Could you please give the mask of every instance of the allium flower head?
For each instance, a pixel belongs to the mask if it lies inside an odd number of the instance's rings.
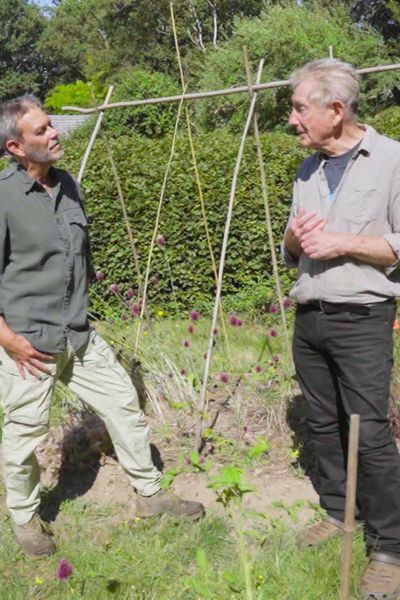
[[[285,297],[283,301],[283,305],[285,309],[288,309],[292,307],[293,303],[291,299],[287,297]]]
[[[229,320],[230,325],[235,326],[237,326],[238,319],[237,318],[235,315],[232,315]]]
[[[189,334],[193,334],[195,330],[193,325],[191,324],[189,324],[188,329]]]
[[[273,328],[271,328],[269,332],[269,336],[272,337],[277,337],[278,333],[277,329]]]
[[[223,372],[219,374],[219,378],[222,383],[228,383],[229,379],[229,375],[227,373]]]
[[[166,238],[162,235],[158,235],[155,241],[158,246],[160,247],[164,247],[166,244]]]
[[[243,321],[241,319],[237,319],[237,325],[238,327],[242,327],[243,325]]]
[[[190,344],[188,339],[185,339],[183,343],[183,345],[186,349],[187,348],[191,345]]]
[[[97,271],[96,274],[96,280],[99,281],[103,281],[105,278],[105,273],[101,271]]]
[[[138,304],[136,303],[135,303],[131,305],[131,311],[132,315],[137,316],[140,314],[140,308]]]
[[[72,576],[73,572],[73,567],[71,563],[67,560],[65,559],[60,559],[57,568],[56,575],[58,579],[62,581],[68,579]]]
[[[258,373],[260,373],[262,370],[261,366],[259,365],[258,364],[255,368],[255,372]]]
[[[218,335],[218,329],[217,328],[213,329],[213,332],[212,332],[214,336]]]
[[[134,294],[134,290],[132,288],[128,288],[127,292],[126,293],[126,297],[129,301],[129,299],[133,298]]]
[[[200,318],[200,313],[198,311],[194,310],[192,310],[190,314],[190,319],[193,321],[198,321]]]
[[[274,314],[278,312],[278,307],[275,303],[271,303],[269,308],[269,312],[272,314]]]
[[[188,374],[186,369],[184,368],[180,370],[181,377],[182,376],[187,376],[187,374]]]
[[[110,291],[116,294],[120,293],[120,288],[118,284],[116,283],[114,283],[110,285]]]

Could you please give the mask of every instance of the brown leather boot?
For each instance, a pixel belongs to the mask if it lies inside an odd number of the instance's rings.
[[[54,553],[55,549],[54,543],[50,535],[50,528],[47,524],[43,522],[36,513],[29,522],[21,526],[14,523],[13,526],[13,530],[19,544],[25,554],[34,559],[44,558]]]
[[[202,517],[205,512],[204,506],[199,502],[183,500],[168,490],[159,490],[156,494],[147,497],[138,495],[136,502],[136,516],[143,518],[151,517],[163,513],[178,517],[183,516],[192,520],[196,520]]]
[[[327,516],[321,521],[307,528],[300,533],[300,538],[298,544],[300,548],[314,547],[326,541],[343,533],[343,523],[329,516]]]
[[[363,575],[360,586],[361,597],[366,600],[396,600],[400,598],[400,557],[391,555],[381,552],[373,552],[371,558]]]

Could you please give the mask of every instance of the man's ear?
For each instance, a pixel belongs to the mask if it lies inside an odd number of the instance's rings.
[[[8,140],[6,143],[7,150],[13,155],[15,155],[21,157],[25,156],[25,153],[22,146],[22,142],[18,140]]]
[[[339,100],[334,100],[331,105],[332,109],[334,112],[334,125],[336,126],[340,124],[344,119],[345,115],[345,107],[343,103]]]

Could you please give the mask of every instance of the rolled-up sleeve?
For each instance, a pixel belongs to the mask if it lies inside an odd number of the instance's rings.
[[[400,264],[400,168],[399,166],[396,176],[393,181],[393,191],[388,210],[388,220],[391,232],[383,234],[383,237],[388,243],[397,257],[396,261],[387,267],[385,268],[385,272],[388,276],[395,270],[399,268]]]

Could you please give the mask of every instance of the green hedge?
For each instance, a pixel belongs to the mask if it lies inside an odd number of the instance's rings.
[[[152,264],[152,283],[149,290],[149,305],[153,311],[164,310],[169,314],[196,308],[205,311],[211,307],[215,291],[215,285],[187,137],[183,135],[177,139],[176,151],[168,183],[159,232],[167,240],[164,247],[156,246]],[[227,255],[223,293],[232,309],[241,310],[259,309],[275,298],[275,293],[255,145],[250,136],[241,169]],[[125,294],[128,287],[137,288],[134,265],[114,181],[103,143],[100,139],[95,146],[83,184],[86,194],[86,206],[90,219],[94,266],[106,274],[105,280],[94,285],[92,302],[96,311],[104,299],[117,307],[117,299],[109,290],[111,283],[118,283]],[[170,137],[155,140],[135,136],[118,138],[111,144],[121,179],[129,216],[139,250],[142,268],[144,272],[162,184],[171,144]],[[224,129],[195,138],[197,156],[215,257],[219,260],[230,188],[240,138]],[[292,181],[297,167],[305,155],[292,135],[274,133],[261,136],[267,171],[269,194],[277,252],[290,205]],[[69,142],[65,167],[76,173],[84,150],[83,139],[78,136]],[[282,267],[285,292],[289,286],[289,273]],[[172,284],[176,293],[171,293]]]

